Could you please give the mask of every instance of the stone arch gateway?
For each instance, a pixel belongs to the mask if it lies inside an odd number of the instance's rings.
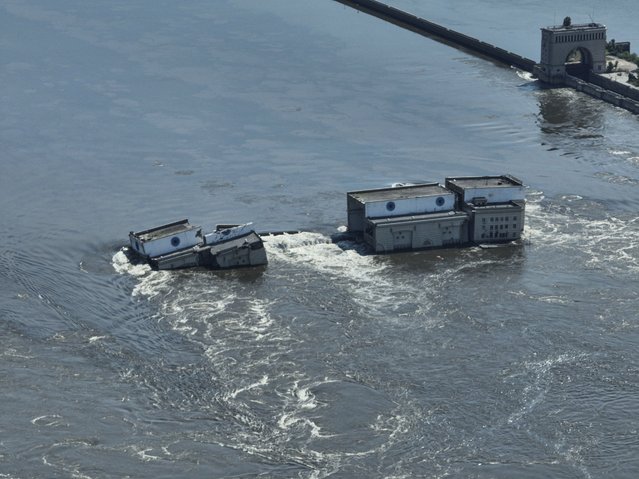
[[[541,62],[535,66],[534,72],[539,79],[550,84],[564,84],[567,75],[577,75],[586,76],[591,72],[604,74],[606,66],[606,27],[600,23],[577,24],[572,25],[568,16],[562,25],[542,28],[541,49]]]

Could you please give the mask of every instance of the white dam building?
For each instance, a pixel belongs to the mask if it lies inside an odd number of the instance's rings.
[[[503,243],[519,239],[523,230],[525,207],[525,194],[522,182],[509,174],[500,176],[450,177],[445,179],[445,185],[433,183],[347,192],[348,230],[378,253],[465,245],[471,243]]]

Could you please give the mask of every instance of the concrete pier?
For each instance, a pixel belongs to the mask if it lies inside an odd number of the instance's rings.
[[[532,60],[448,28],[442,26],[380,2],[373,0],[336,0],[338,2],[374,16],[419,34],[434,38],[443,42],[487,57],[508,66],[513,66],[532,73],[534,67],[536,63]]]
[[[536,75],[544,65],[519,55],[416,16],[375,0],[334,0],[340,3],[417,33],[503,64],[509,66],[513,66]],[[639,90],[628,86],[620,84],[591,71],[584,79],[573,76],[568,73],[563,74],[559,82],[556,77],[549,84],[558,87],[569,87],[639,115]]]

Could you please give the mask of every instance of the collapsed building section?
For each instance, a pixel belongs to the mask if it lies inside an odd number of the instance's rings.
[[[213,232],[203,235],[201,227],[190,224],[187,219],[129,234],[131,250],[137,257],[149,263],[154,269],[165,270],[186,268],[199,266],[214,269],[226,269],[267,264],[267,255],[261,238],[254,230],[251,223],[240,225],[218,225]]]

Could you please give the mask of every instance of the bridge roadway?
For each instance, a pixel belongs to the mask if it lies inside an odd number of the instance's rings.
[[[513,66],[525,71],[532,73],[537,62],[532,60],[424,19],[375,0],[335,0],[335,1],[417,33],[485,57],[508,66]],[[563,86],[570,87],[594,97],[623,108],[639,115],[639,94],[637,90],[629,87],[623,90],[617,85],[605,78],[591,73],[587,81],[568,75]]]

